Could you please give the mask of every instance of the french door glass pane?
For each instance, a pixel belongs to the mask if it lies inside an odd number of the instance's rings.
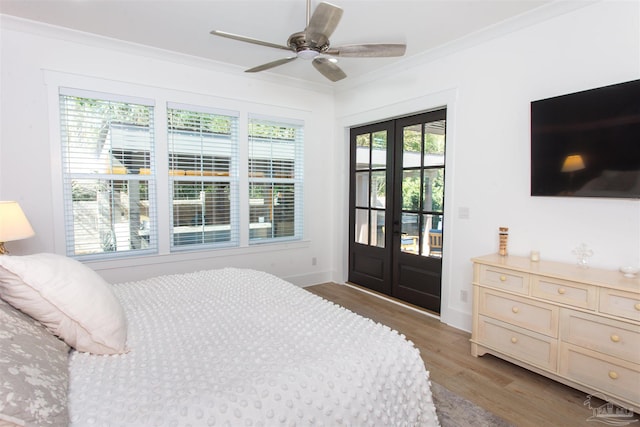
[[[375,226],[371,228],[374,230],[374,231],[371,237],[371,246],[383,248],[385,247],[385,212],[381,210],[371,210],[371,224]]]
[[[424,145],[424,167],[435,166],[444,166],[445,142],[445,120],[438,120],[440,121],[430,122],[425,124]]]
[[[377,171],[372,173],[372,179],[371,186],[372,184],[370,206],[378,208],[384,208],[386,204],[386,171]]]
[[[357,172],[355,175],[355,205],[359,207],[368,207],[369,199],[369,171],[365,172]]]
[[[437,168],[435,169],[425,169],[423,178],[424,188],[424,192],[423,196],[424,200],[424,211],[432,211],[441,212],[443,209],[444,185],[444,168]]]
[[[371,167],[377,169],[386,167],[387,151],[387,131],[380,131],[372,134],[372,150]]]
[[[420,167],[420,155],[422,150],[421,145],[421,124],[405,127],[403,130],[403,168]]]
[[[356,135],[356,169],[359,170],[365,169],[369,169],[370,165],[370,135],[368,132],[367,134]]]
[[[423,255],[427,256],[438,257],[442,257],[442,223],[443,215],[435,215],[427,214],[423,216],[424,229],[426,230],[426,237],[423,250]]]
[[[364,134],[358,135],[356,137],[356,143],[357,147],[368,148],[370,147],[370,136],[369,132]]]
[[[407,213],[402,213],[401,236],[401,251],[410,253],[419,254],[420,232],[420,226],[419,222],[420,218],[419,214]]]
[[[355,239],[356,243],[365,244],[366,246],[369,242],[368,213],[368,209],[356,209],[355,216]]]
[[[402,210],[420,210],[420,199],[421,195],[420,186],[420,170],[403,170],[402,193]]]

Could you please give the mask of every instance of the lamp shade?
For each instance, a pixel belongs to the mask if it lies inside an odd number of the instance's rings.
[[[565,159],[562,166],[561,172],[574,172],[580,170],[585,169],[584,161],[581,155],[578,154],[574,155],[568,155]]]
[[[17,202],[13,201],[0,201],[0,242],[12,241],[32,237],[35,233],[21,208]]]

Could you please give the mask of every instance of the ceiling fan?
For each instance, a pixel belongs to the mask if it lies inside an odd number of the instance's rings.
[[[290,62],[298,58],[312,60],[312,64],[323,76],[334,82],[344,79],[347,75],[338,67],[336,58],[328,58],[324,55],[335,57],[395,57],[404,55],[406,48],[406,44],[356,44],[334,47],[330,46],[329,38],[336,28],[344,11],[339,7],[322,1],[316,8],[312,16],[310,12],[310,0],[307,0],[307,25],[303,31],[294,33],[288,38],[286,46],[217,30],[209,32],[213,35],[273,48],[290,51],[295,54],[245,70],[245,72],[257,72],[267,70]]]

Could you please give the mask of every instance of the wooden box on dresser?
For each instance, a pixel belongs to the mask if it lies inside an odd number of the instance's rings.
[[[473,258],[473,284],[474,292],[471,349],[473,357],[489,353],[585,392],[640,413],[640,278],[626,278],[618,271],[579,267],[575,265],[549,261],[532,262],[526,257],[496,255]]]

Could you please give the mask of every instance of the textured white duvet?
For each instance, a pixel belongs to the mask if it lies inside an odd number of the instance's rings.
[[[229,268],[182,275],[171,275],[137,282],[114,285],[127,316],[129,354],[113,356],[98,356],[75,352],[71,355],[69,403],[72,426],[342,426],[438,426],[426,369],[417,349],[401,335],[271,275],[251,270]]]

